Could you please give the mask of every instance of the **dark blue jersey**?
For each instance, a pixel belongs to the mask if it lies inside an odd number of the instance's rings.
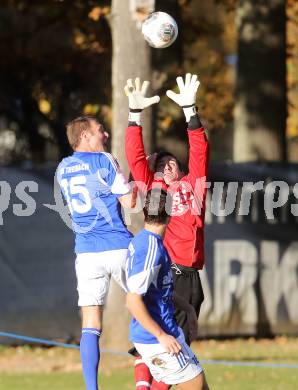
[[[174,318],[173,291],[173,284],[171,268],[171,262],[160,236],[147,230],[143,229],[133,238],[129,246],[128,256],[126,264],[126,280],[127,290],[132,293],[142,295],[144,304],[151,316],[167,334],[177,337],[179,336],[178,326]],[[130,338],[134,343],[154,344],[159,342],[153,335],[143,328],[141,324],[136,319],[132,319],[130,326]]]

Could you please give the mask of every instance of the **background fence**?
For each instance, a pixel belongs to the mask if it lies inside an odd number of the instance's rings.
[[[206,268],[202,273],[205,298],[200,317],[200,335],[205,336],[230,336],[239,335],[270,336],[278,333],[298,335],[298,211],[297,207],[298,191],[298,165],[266,164],[245,164],[212,164],[210,176],[211,187],[208,191],[206,219]],[[30,169],[2,166],[0,186],[0,331],[26,334],[38,337],[61,339],[67,341],[79,337],[80,329],[74,268],[73,233],[64,223],[57,212],[44,205],[54,204],[53,187],[54,168]],[[251,191],[253,184],[260,189]],[[7,338],[6,343],[18,342]],[[248,215],[247,210],[246,204],[250,205]]]

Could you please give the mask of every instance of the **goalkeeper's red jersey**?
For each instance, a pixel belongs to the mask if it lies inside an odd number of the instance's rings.
[[[139,182],[138,186],[141,191],[148,190],[153,187],[158,185],[168,189],[171,193],[173,198],[172,215],[166,230],[164,241],[165,246],[173,262],[184,266],[202,269],[204,262],[204,223],[207,173],[209,148],[204,129],[203,127],[193,130],[188,130],[189,148],[189,161],[188,165],[189,173],[173,185],[167,187],[163,180],[156,178],[150,169],[147,161],[142,138],[142,128],[139,126],[129,126],[126,130],[126,137],[125,141],[126,155],[128,162],[134,181]]]

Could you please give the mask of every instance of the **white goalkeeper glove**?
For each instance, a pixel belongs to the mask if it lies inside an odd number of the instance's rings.
[[[186,121],[189,122],[191,117],[196,114],[196,95],[198,88],[200,84],[199,80],[197,79],[197,75],[193,75],[188,72],[185,77],[185,83],[182,77],[178,77],[176,79],[180,93],[178,94],[170,90],[166,91],[167,96],[180,106],[182,107],[185,115]]]
[[[150,81],[144,81],[143,84],[138,76],[134,81],[134,83],[132,79],[128,79],[125,87],[124,88],[125,93],[128,97],[129,103],[129,122],[135,122],[140,126],[141,111],[145,108],[157,103],[160,101],[160,97],[156,95],[152,97],[145,97],[147,91],[150,84]]]

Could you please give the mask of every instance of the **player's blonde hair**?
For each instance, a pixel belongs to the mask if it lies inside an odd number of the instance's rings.
[[[90,122],[93,121],[98,122],[96,118],[92,116],[87,115],[85,116],[81,116],[76,118],[70,122],[66,125],[66,130],[68,141],[73,150],[75,150],[79,144],[82,132],[90,129]]]

